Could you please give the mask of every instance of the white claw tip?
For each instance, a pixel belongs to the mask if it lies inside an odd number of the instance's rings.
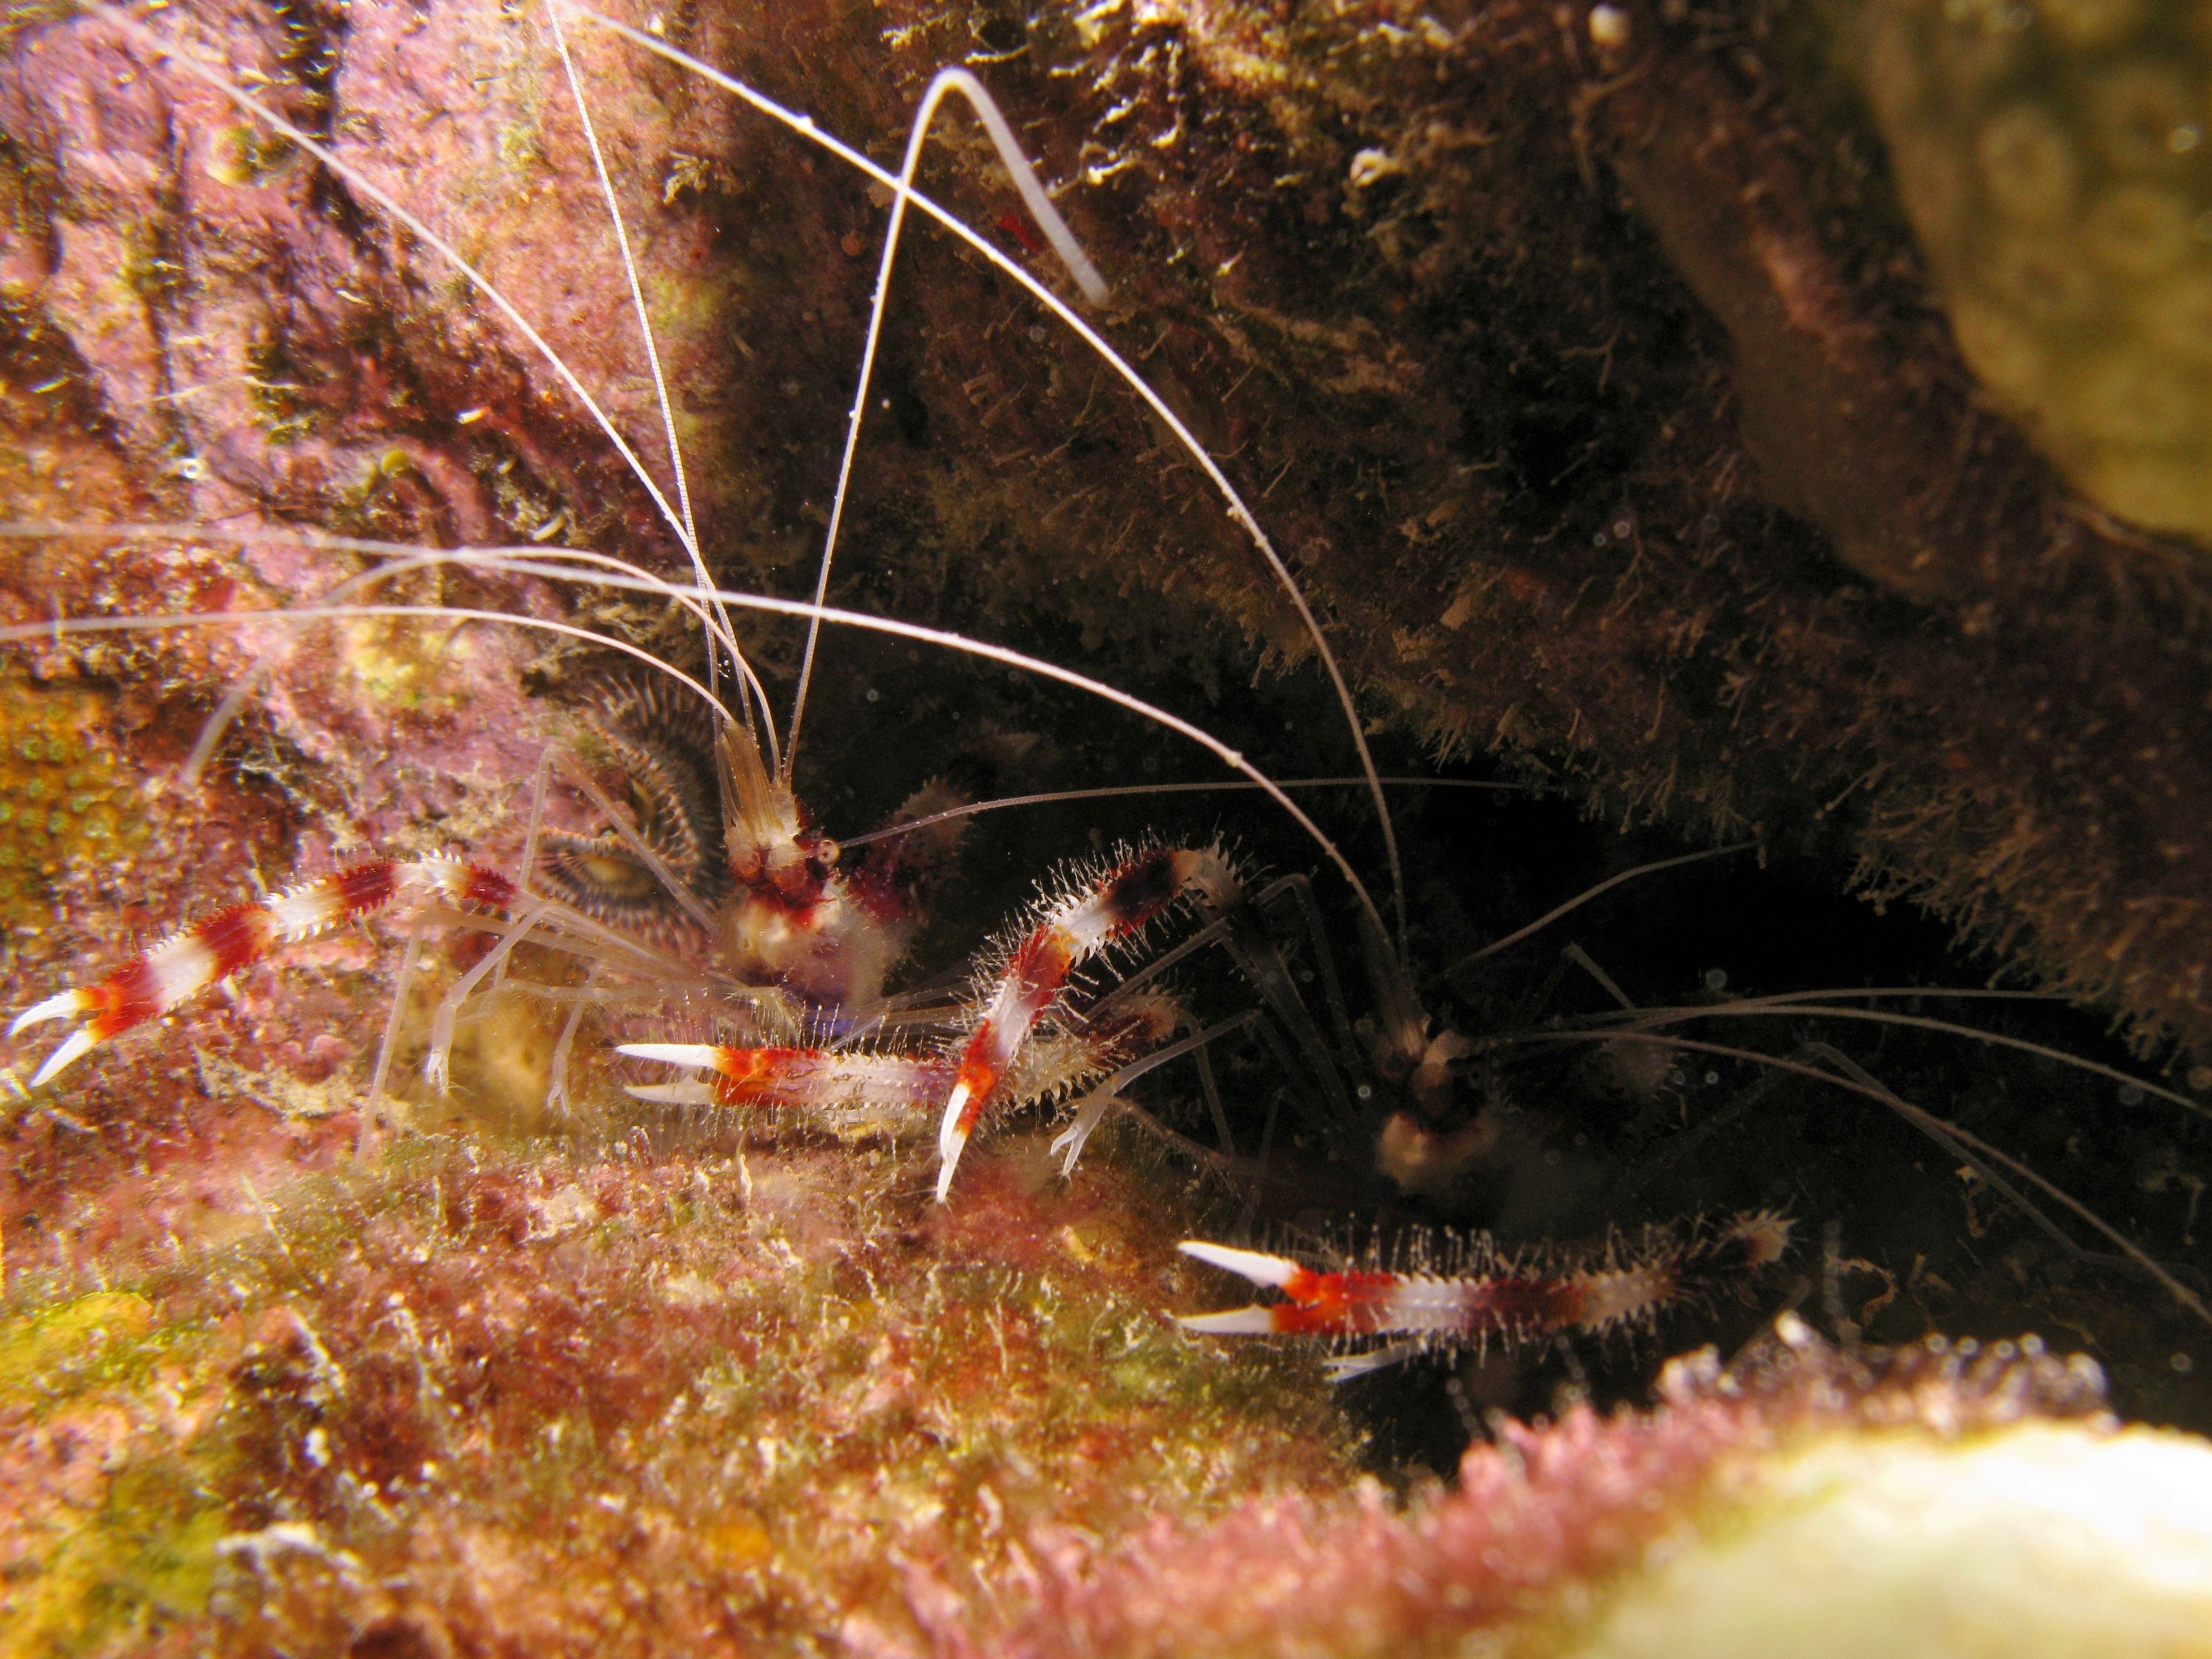
[[[96,1040],[88,1030],[81,1029],[75,1032],[57,1049],[48,1058],[33,1078],[31,1086],[35,1088],[48,1083],[96,1045]]]
[[[1060,1173],[1063,1179],[1070,1179],[1081,1154],[1085,1136],[1080,1129],[1069,1129],[1055,1137],[1048,1148],[1048,1155],[1060,1158]]]
[[[1255,1305],[1212,1314],[1178,1316],[1177,1322],[1185,1330],[1200,1334],[1264,1334],[1274,1332],[1273,1310],[1265,1306]]]
[[[57,1018],[71,1018],[87,1011],[84,1006],[84,992],[70,989],[50,997],[17,1015],[9,1027],[8,1034],[11,1038],[31,1026]]]
[[[1340,1356],[1328,1360],[1324,1365],[1325,1378],[1330,1384],[1338,1385],[1405,1361],[1418,1351],[1418,1344],[1395,1344],[1381,1349]]]
[[[1177,1244],[1179,1251],[1194,1259],[1235,1273],[1255,1284],[1279,1288],[1286,1286],[1298,1270],[1298,1263],[1282,1257],[1220,1245],[1200,1240],[1185,1240]]]
[[[936,1194],[939,1203],[946,1203],[957,1166],[968,1139],[968,1133],[960,1128],[956,1121],[949,1118],[939,1134],[940,1165],[937,1179]]]
[[[939,1126],[939,1144],[940,1164],[936,1194],[939,1202],[945,1202],[953,1175],[969,1134],[960,1121],[971,1091],[967,1083],[956,1083],[948,1097]]]
[[[672,1065],[713,1069],[718,1066],[720,1050],[712,1045],[673,1043],[633,1043],[617,1046],[616,1053],[628,1057]]]
[[[715,1103],[712,1088],[706,1084],[694,1081],[653,1085],[625,1085],[625,1092],[630,1097],[650,1103],[684,1105],[710,1105]]]

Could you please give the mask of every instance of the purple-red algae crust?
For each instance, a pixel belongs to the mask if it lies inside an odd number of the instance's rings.
[[[928,1203],[921,1171],[886,1155],[835,1147],[651,1158],[506,1150],[427,1138],[266,1188],[242,1182],[227,1222],[192,1243],[149,1232],[107,1241],[108,1291],[78,1294],[57,1274],[18,1276],[0,1341],[0,1655],[190,1651],[348,1654],[813,1652],[846,1643],[919,1643],[908,1582],[919,1573],[977,1610],[1020,1601],[1036,1577],[1033,1540],[1048,1531],[1108,1544],[1163,1513],[1194,1519],[1256,1494],[1342,1486],[1352,1472],[1348,1438],[1308,1364],[1223,1365],[1164,1317],[1179,1273],[1168,1239],[1133,1226],[1140,1209],[1112,1175],[1070,1192],[1043,1190],[1024,1157],[980,1158],[952,1212]]]
[[[1569,1652],[1614,1583],[1648,1566],[1654,1547],[1725,1528],[1759,1483],[1760,1466],[1820,1437],[1907,1435],[1946,1441],[1968,1439],[2032,1419],[2068,1419],[2108,1430],[2101,1375],[2090,1362],[2051,1357],[2036,1344],[1943,1345],[1849,1354],[1830,1348],[1787,1316],[1776,1332],[1726,1367],[1710,1349],[1673,1362],[1663,1373],[1656,1409],[1603,1415],[1579,1405],[1550,1425],[1499,1424],[1497,1438],[1467,1452],[1455,1487],[1393,1506],[1375,1486],[1336,1499],[1311,1494],[1249,1503],[1220,1521],[1194,1526],[1164,1517],[1118,1549],[1045,1551],[1035,1601],[1018,1620],[976,1647],[957,1625],[937,1630],[943,1650],[1058,1659],[1062,1656],[1333,1655],[1333,1659],[1455,1653],[1480,1637],[1484,1652]]]

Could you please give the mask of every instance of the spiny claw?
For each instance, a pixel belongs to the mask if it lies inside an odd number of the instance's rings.
[[[1176,1246],[1181,1252],[1194,1259],[1235,1273],[1253,1283],[1280,1289],[1287,1286],[1301,1270],[1299,1264],[1286,1258],[1221,1245],[1201,1240],[1184,1240]]]
[[[73,1018],[92,1011],[94,1000],[87,992],[71,988],[51,997],[19,1013],[9,1026],[8,1036],[12,1038],[30,1026],[55,1019]]]
[[[89,1027],[78,1029],[49,1056],[32,1079],[31,1086],[36,1088],[49,1082],[95,1046],[99,1040]]]

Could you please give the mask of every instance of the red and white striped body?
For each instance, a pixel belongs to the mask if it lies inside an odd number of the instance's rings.
[[[374,914],[401,896],[437,896],[476,908],[503,909],[514,900],[515,884],[496,871],[453,858],[435,857],[410,862],[375,857],[349,864],[252,902],[236,905],[179,931],[88,988],[71,988],[27,1009],[9,1025],[9,1036],[45,1021],[78,1020],[78,1028],[49,1055],[32,1080],[33,1087],[47,1083],[97,1045],[163,1014],[283,945],[309,939],[342,922]]]
[[[746,984],[781,986],[817,1009],[831,1012],[872,1004],[883,994],[885,979],[905,953],[912,932],[908,871],[902,870],[899,842],[878,842],[854,868],[843,867],[840,848],[809,823],[787,780],[767,771],[753,738],[732,726],[721,736],[720,750],[729,787],[722,829],[723,853],[732,887],[720,917],[719,945],[725,970]],[[908,806],[918,807],[927,787]]]
[[[1182,1318],[1186,1329],[1210,1334],[1274,1334],[1339,1339],[1396,1338],[1389,1358],[1436,1347],[1480,1346],[1492,1340],[1512,1342],[1569,1331],[1601,1334],[1649,1320],[1665,1307],[1773,1262],[1787,1246],[1790,1222],[1769,1212],[1741,1217],[1723,1227],[1650,1236],[1627,1261],[1558,1272],[1527,1271],[1503,1263],[1494,1271],[1449,1274],[1365,1270],[1322,1272],[1287,1258],[1192,1239],[1179,1246],[1186,1255],[1284,1293],[1285,1301]],[[1368,1369],[1354,1361],[1339,1367],[1340,1376]]]
[[[724,969],[744,983],[781,986],[815,1007],[830,1010],[872,1003],[881,996],[888,974],[904,955],[911,932],[910,921],[896,896],[836,868],[839,854],[835,843],[795,820],[763,842],[732,848],[728,860],[733,890],[720,915],[720,950]]]

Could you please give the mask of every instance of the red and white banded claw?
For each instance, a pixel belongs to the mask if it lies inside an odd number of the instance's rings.
[[[1449,1273],[1369,1270],[1319,1271],[1288,1258],[1197,1240],[1183,1241],[1182,1253],[1283,1294],[1283,1301],[1181,1318],[1184,1328],[1205,1334],[1284,1334],[1341,1340],[1384,1336],[1399,1340],[1378,1354],[1348,1356],[1331,1370],[1336,1380],[1427,1348],[1480,1346],[1492,1340],[1511,1342],[1564,1332],[1601,1333],[1648,1321],[1662,1308],[1774,1262],[1786,1249],[1790,1223],[1772,1212],[1756,1212],[1723,1224],[1652,1231],[1640,1245],[1589,1266],[1565,1268],[1515,1263],[1481,1247],[1476,1271]]]
[[[1235,874],[1218,850],[1153,847],[1128,856],[1099,876],[1048,904],[1036,926],[1015,946],[976,1016],[943,1109],[939,1131],[938,1200],[945,1202],[961,1155],[984,1110],[992,1103],[1030,1035],[1060,995],[1073,971],[1114,942],[1133,936],[1188,893],[1197,893],[1218,908],[1233,902],[1240,889]]]
[[[504,908],[516,891],[506,876],[456,859],[434,857],[408,863],[380,858],[356,861],[252,902],[235,905],[177,932],[113,971],[93,987],[66,989],[21,1012],[8,1027],[10,1038],[39,1024],[69,1018],[82,1022],[46,1060],[32,1079],[33,1088],[48,1083],[100,1043],[175,1009],[196,994],[259,960],[279,946],[310,939],[334,926],[382,910],[403,890],[412,889],[481,908]]]

